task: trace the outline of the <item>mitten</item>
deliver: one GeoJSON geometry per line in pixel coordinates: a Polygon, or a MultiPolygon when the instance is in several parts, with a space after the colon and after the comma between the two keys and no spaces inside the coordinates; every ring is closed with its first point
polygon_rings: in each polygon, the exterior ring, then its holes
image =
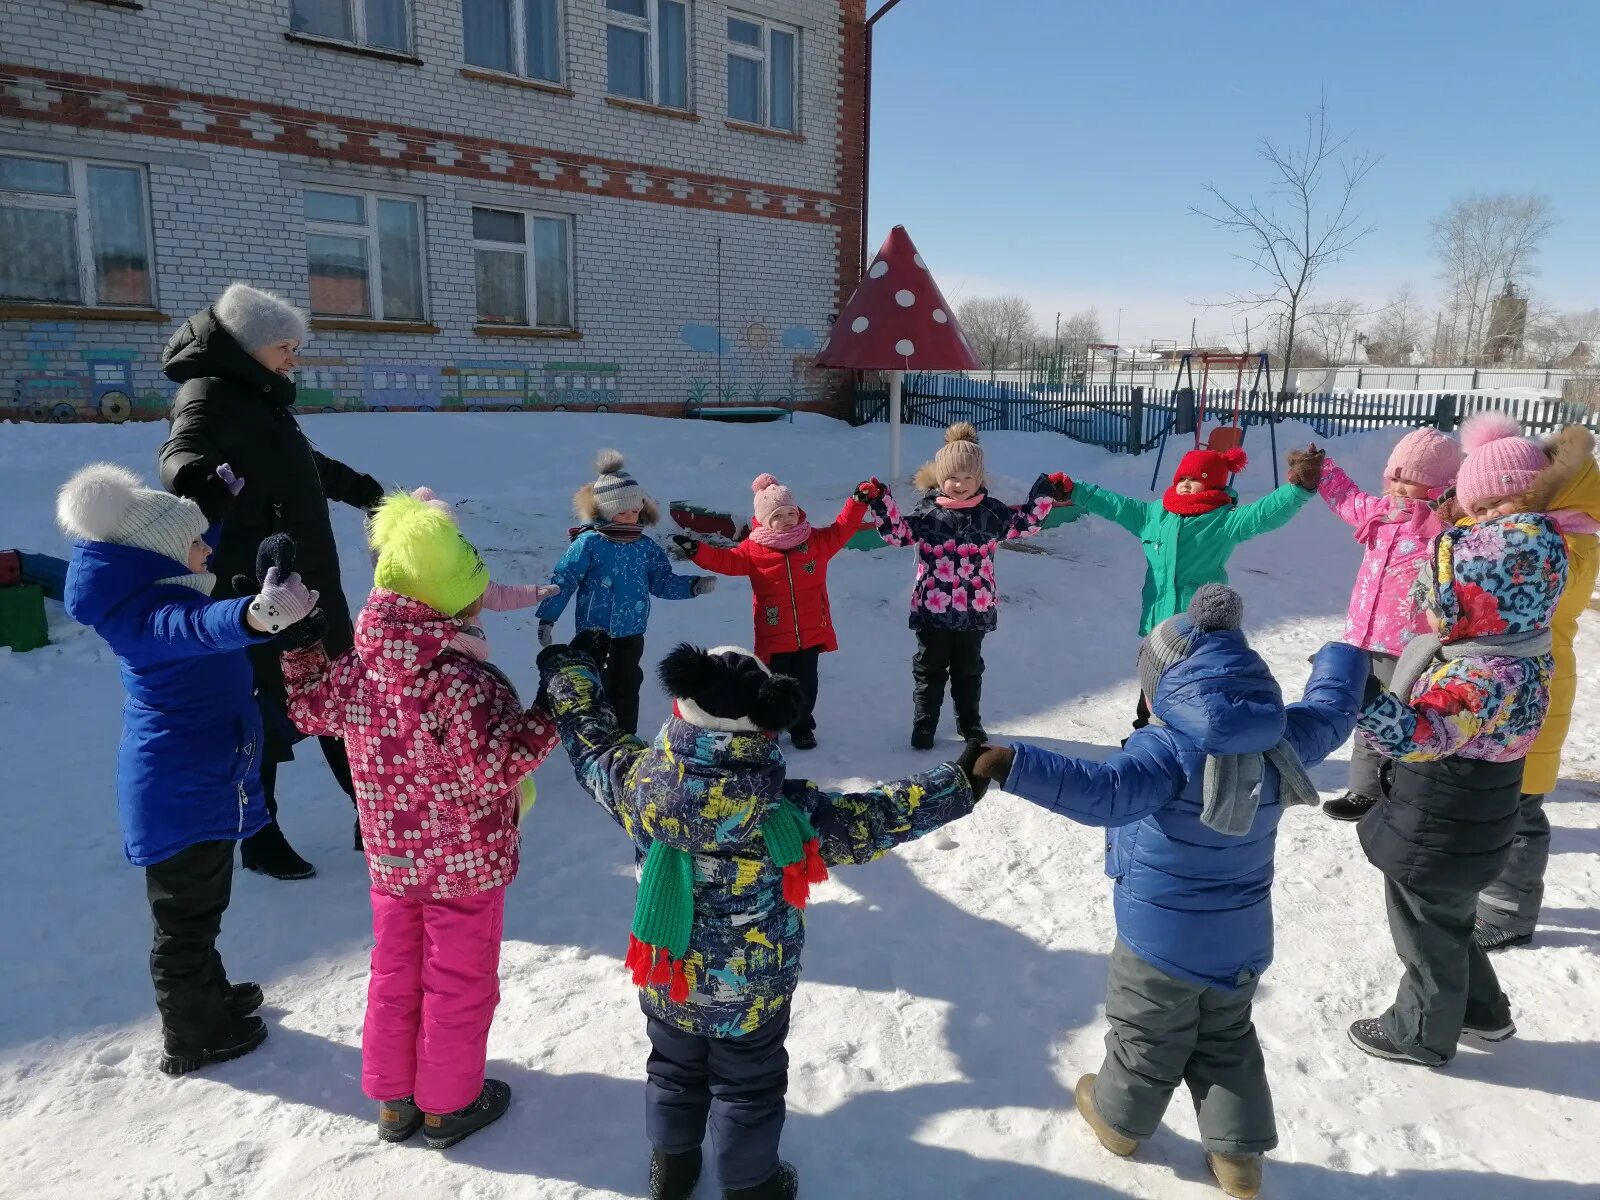
{"type": "Polygon", "coordinates": [[[718,579],[714,576],[696,577],[692,585],[692,594],[698,596],[708,594],[714,590],[718,579]]]}
{"type": "Polygon", "coordinates": [[[1049,497],[1053,500],[1065,500],[1064,496],[1060,494],[1059,487],[1054,476],[1041,473],[1034,482],[1028,495],[1028,501],[1030,505],[1041,497],[1049,497]]]}
{"type": "Polygon", "coordinates": [[[553,630],[554,622],[547,620],[541,620],[538,625],[537,636],[539,645],[543,648],[550,648],[553,642],[553,630]]]}
{"type": "Polygon", "coordinates": [[[226,462],[216,468],[215,475],[227,488],[231,496],[236,497],[245,486],[246,480],[237,476],[226,462]]]}
{"type": "Polygon", "coordinates": [[[1320,485],[1326,452],[1311,444],[1304,450],[1293,450],[1289,452],[1287,476],[1290,482],[1307,491],[1316,491],[1320,485]]]}
{"type": "Polygon", "coordinates": [[[247,619],[251,627],[261,632],[277,634],[305,618],[316,606],[320,593],[306,588],[298,574],[285,574],[281,568],[275,566],[269,569],[262,583],[260,592],[248,606],[247,619]]]}
{"type": "Polygon", "coordinates": [[[971,781],[976,795],[980,798],[991,782],[1003,784],[1009,776],[1015,754],[1010,748],[990,745],[971,740],[958,763],[971,781]]]}
{"type": "Polygon", "coordinates": [[[1063,502],[1069,502],[1075,485],[1074,480],[1064,472],[1055,472],[1048,476],[1054,487],[1054,499],[1063,502]]]}
{"type": "Polygon", "coordinates": [[[610,638],[608,633],[599,629],[589,629],[578,633],[570,644],[572,650],[585,656],[598,668],[605,663],[609,653],[610,638]]]}
{"type": "Polygon", "coordinates": [[[198,505],[209,522],[214,524],[224,519],[232,505],[236,490],[215,472],[207,469],[198,463],[192,463],[178,472],[173,482],[173,489],[178,495],[192,500],[198,505]]]}
{"type": "Polygon", "coordinates": [[[692,561],[696,556],[701,545],[699,541],[683,535],[670,535],[669,540],[674,546],[674,556],[682,560],[692,561]]]}
{"type": "Polygon", "coordinates": [[[295,651],[304,650],[321,643],[327,632],[328,623],[324,611],[317,606],[306,617],[285,629],[278,637],[276,645],[281,651],[295,651]]]}
{"type": "Polygon", "coordinates": [[[276,533],[264,538],[258,546],[255,561],[255,578],[241,574],[233,575],[232,584],[235,595],[241,597],[259,593],[269,572],[275,567],[286,577],[294,573],[297,548],[293,538],[288,533],[276,533]]]}
{"type": "Polygon", "coordinates": [[[875,476],[870,479],[859,483],[852,494],[853,498],[867,504],[874,504],[880,500],[885,493],[885,487],[875,476]]]}

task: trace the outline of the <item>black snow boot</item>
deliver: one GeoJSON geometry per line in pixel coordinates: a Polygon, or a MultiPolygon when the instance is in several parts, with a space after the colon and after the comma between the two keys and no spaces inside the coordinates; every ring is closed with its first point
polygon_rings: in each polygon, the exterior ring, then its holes
{"type": "Polygon", "coordinates": [[[391,1143],[401,1143],[412,1137],[423,1124],[423,1115],[411,1096],[399,1099],[380,1103],[378,1113],[378,1135],[381,1141],[391,1143]]]}
{"type": "Polygon", "coordinates": [[[246,1017],[260,1008],[264,1001],[264,994],[259,984],[252,982],[231,984],[224,998],[225,1009],[230,1017],[246,1017]]]}
{"type": "Polygon", "coordinates": [[[794,1200],[798,1195],[798,1174],[793,1165],[781,1160],[778,1170],[763,1183],[751,1187],[736,1189],[723,1189],[723,1200],[794,1200]]]}
{"type": "Polygon", "coordinates": [[[1386,1033],[1379,1018],[1362,1018],[1352,1023],[1348,1032],[1351,1042],[1367,1054],[1382,1059],[1422,1066],[1435,1067],[1443,1064],[1428,1063],[1409,1054],[1393,1042],[1386,1033]]]}
{"type": "Polygon", "coordinates": [[[164,1035],[164,1046],[158,1068],[165,1074],[175,1076],[188,1073],[213,1063],[225,1062],[248,1054],[266,1040],[269,1029],[258,1016],[229,1017],[223,1029],[203,1045],[185,1044],[170,1035],[164,1035]]]}
{"type": "Polygon", "coordinates": [[[241,863],[243,867],[280,880],[296,880],[315,876],[315,867],[300,856],[288,842],[275,820],[240,843],[241,863]]]}
{"type": "Polygon", "coordinates": [[[934,748],[935,742],[935,727],[933,723],[914,722],[910,743],[913,748],[919,750],[930,750],[934,748]]]}
{"type": "Polygon", "coordinates": [[[650,1200],[689,1200],[697,1185],[702,1171],[702,1152],[699,1147],[682,1153],[669,1153],[659,1149],[652,1150],[649,1172],[650,1200]]]}
{"type": "Polygon", "coordinates": [[[814,732],[807,730],[791,731],[790,739],[793,748],[803,750],[815,749],[818,743],[814,732]]]}
{"type": "Polygon", "coordinates": [[[1474,921],[1473,937],[1478,946],[1486,952],[1494,952],[1529,945],[1533,940],[1533,934],[1515,934],[1491,925],[1479,918],[1474,921]]]}
{"type": "Polygon", "coordinates": [[[1481,1041],[1494,1043],[1504,1041],[1515,1035],[1516,1027],[1508,1009],[1497,1011],[1480,1007],[1476,1008],[1469,1004],[1463,1020],[1462,1034],[1481,1041]]]}
{"type": "Polygon", "coordinates": [[[448,1114],[424,1114],[424,1135],[429,1148],[446,1149],[502,1117],[510,1106],[511,1088],[506,1082],[487,1078],[478,1098],[463,1108],[448,1114]]]}
{"type": "Polygon", "coordinates": [[[1347,791],[1344,795],[1325,802],[1322,807],[1324,814],[1333,819],[1346,822],[1360,821],[1374,805],[1378,804],[1378,799],[1347,791]]]}

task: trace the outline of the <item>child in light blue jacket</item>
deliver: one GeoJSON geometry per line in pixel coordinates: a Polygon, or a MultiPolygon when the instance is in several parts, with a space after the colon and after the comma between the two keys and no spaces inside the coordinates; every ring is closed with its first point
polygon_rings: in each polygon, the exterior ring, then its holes
{"type": "Polygon", "coordinates": [[[602,450],[596,458],[597,479],[582,486],[574,496],[574,511],[582,523],[571,530],[572,543],[554,569],[553,582],[561,590],[537,608],[540,646],[551,645],[553,625],[576,596],[575,633],[598,629],[609,636],[609,650],[600,668],[601,680],[614,709],[619,727],[630,734],[637,732],[642,657],[652,598],[686,599],[713,591],[716,577],[676,575],[664,550],[645,535],[645,528],[659,520],[658,507],[624,468],[623,456],[615,450],[602,450]]]}

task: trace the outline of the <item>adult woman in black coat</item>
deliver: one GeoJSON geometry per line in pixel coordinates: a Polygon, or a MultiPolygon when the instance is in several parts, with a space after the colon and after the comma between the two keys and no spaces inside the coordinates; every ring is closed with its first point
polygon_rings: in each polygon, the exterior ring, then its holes
{"type": "MultiPolygon", "coordinates": [[[[168,491],[197,500],[210,520],[224,523],[212,562],[218,599],[234,595],[233,576],[253,577],[256,551],[264,537],[279,531],[292,535],[298,548],[297,569],[308,587],[319,591],[327,622],[326,649],[333,656],[352,646],[353,631],[328,510],[331,499],[369,510],[384,494],[379,482],[315,451],[292,415],[296,386],[290,375],[307,328],[305,314],[277,296],[236,282],[211,306],[189,318],[166,346],[162,359],[166,375],[181,386],[172,407],[170,432],[158,455],[162,481],[168,491]],[[225,464],[243,485],[236,494],[216,470],[225,464]]],[[[268,644],[250,653],[268,733],[262,777],[272,823],[241,845],[242,865],[281,879],[305,878],[315,869],[292,849],[278,825],[275,786],[278,763],[292,758],[293,730],[286,718],[277,650],[268,644]]],[[[343,742],[322,737],[321,748],[342,789],[354,798],[343,742]]]]}

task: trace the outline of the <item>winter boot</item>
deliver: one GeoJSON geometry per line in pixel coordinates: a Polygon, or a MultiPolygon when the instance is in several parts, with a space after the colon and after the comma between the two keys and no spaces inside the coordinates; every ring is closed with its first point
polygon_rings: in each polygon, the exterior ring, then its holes
{"type": "Polygon", "coordinates": [[[423,1128],[428,1147],[435,1149],[446,1149],[502,1117],[510,1106],[511,1088],[504,1081],[487,1078],[478,1098],[459,1110],[446,1114],[424,1113],[423,1128]]]}
{"type": "Polygon", "coordinates": [[[930,750],[934,748],[935,742],[934,724],[925,724],[919,721],[914,723],[910,743],[913,749],[920,750],[930,750]]]}
{"type": "Polygon", "coordinates": [[[1508,1010],[1494,1011],[1469,1004],[1463,1020],[1462,1034],[1484,1042],[1497,1043],[1508,1039],[1516,1034],[1516,1028],[1508,1010]]]}
{"type": "Polygon", "coordinates": [[[1263,1155],[1259,1153],[1239,1155],[1208,1152],[1205,1156],[1208,1167],[1219,1185],[1226,1194],[1239,1200],[1255,1200],[1261,1189],[1263,1165],[1263,1155]]]}
{"type": "Polygon", "coordinates": [[[300,856],[287,841],[276,821],[272,822],[241,842],[241,866],[280,880],[296,880],[315,876],[315,867],[300,856]]]}
{"type": "Polygon", "coordinates": [[[794,1166],[786,1161],[780,1161],[778,1170],[763,1183],[750,1187],[735,1189],[723,1188],[723,1200],[794,1200],[798,1195],[798,1175],[794,1166]]]}
{"type": "Polygon", "coordinates": [[[816,748],[818,743],[813,731],[805,730],[803,731],[792,731],[790,735],[791,744],[795,749],[806,750],[816,748]]]}
{"type": "Polygon", "coordinates": [[[1348,1032],[1351,1042],[1367,1054],[1386,1060],[1431,1067],[1436,1067],[1444,1064],[1428,1063],[1409,1054],[1394,1043],[1384,1031],[1381,1018],[1362,1018],[1352,1023],[1348,1032]]]}
{"type": "Polygon", "coordinates": [[[247,1017],[260,1008],[264,1001],[264,994],[259,984],[252,982],[231,984],[224,998],[224,1005],[229,1017],[247,1017]]]}
{"type": "Polygon", "coordinates": [[[698,1148],[679,1153],[669,1153],[659,1149],[652,1150],[649,1171],[650,1200],[690,1200],[702,1172],[702,1150],[698,1148]]]}
{"type": "Polygon", "coordinates": [[[1074,1088],[1077,1109],[1105,1149],[1120,1157],[1128,1157],[1135,1153],[1139,1145],[1138,1141],[1120,1134],[1109,1125],[1095,1108],[1093,1096],[1096,1074],[1091,1073],[1081,1077],[1074,1088]]]}
{"type": "Polygon", "coordinates": [[[392,1143],[401,1143],[412,1137],[423,1124],[423,1115],[411,1096],[395,1100],[382,1102],[378,1105],[378,1135],[381,1141],[392,1143]]]}
{"type": "Polygon", "coordinates": [[[1325,802],[1322,807],[1324,814],[1333,819],[1346,822],[1359,822],[1378,801],[1374,798],[1347,791],[1344,795],[1325,802]]]}
{"type": "Polygon", "coordinates": [[[246,1055],[264,1042],[268,1034],[268,1028],[260,1018],[254,1016],[230,1017],[221,1031],[201,1045],[185,1044],[165,1033],[163,1051],[158,1068],[165,1074],[174,1076],[189,1073],[210,1064],[228,1061],[246,1055]]]}
{"type": "Polygon", "coordinates": [[[1516,934],[1500,929],[1478,918],[1474,921],[1473,937],[1478,946],[1486,952],[1495,952],[1531,944],[1533,937],[1532,933],[1516,934]]]}

